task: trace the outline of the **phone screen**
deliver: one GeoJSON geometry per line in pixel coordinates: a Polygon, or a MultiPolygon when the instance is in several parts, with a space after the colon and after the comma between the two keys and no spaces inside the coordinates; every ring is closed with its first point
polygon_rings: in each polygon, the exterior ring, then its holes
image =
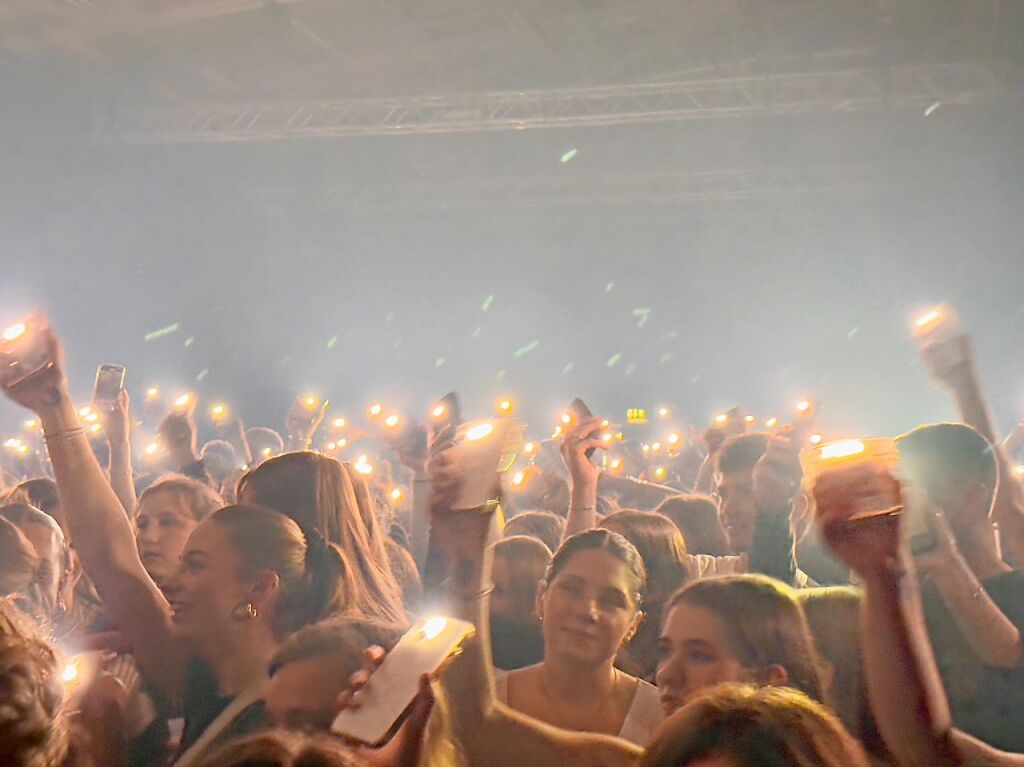
{"type": "Polygon", "coordinates": [[[370,684],[355,695],[360,706],[357,710],[345,709],[335,719],[331,728],[333,732],[366,744],[377,745],[383,741],[418,693],[420,676],[436,672],[447,658],[455,653],[464,640],[475,632],[471,623],[450,618],[432,617],[419,620],[399,641],[372,675],[370,684]]]}
{"type": "MultiPolygon", "coordinates": [[[[573,418],[577,423],[582,420],[593,416],[592,412],[586,404],[581,398],[577,397],[570,403],[569,410],[573,418]]],[[[585,452],[586,457],[590,459],[597,448],[588,448],[585,452]]]]}
{"type": "Polygon", "coordinates": [[[37,315],[25,319],[3,330],[0,334],[0,385],[12,386],[30,377],[53,364],[45,338],[46,323],[45,319],[37,315]]]}
{"type": "Polygon", "coordinates": [[[98,367],[96,377],[94,392],[94,402],[116,403],[124,386],[125,372],[125,367],[120,365],[103,364],[98,367]]]}

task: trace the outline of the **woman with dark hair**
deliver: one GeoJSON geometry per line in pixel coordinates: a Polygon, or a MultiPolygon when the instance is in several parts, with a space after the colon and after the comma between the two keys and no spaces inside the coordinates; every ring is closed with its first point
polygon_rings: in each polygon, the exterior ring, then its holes
{"type": "Polygon", "coordinates": [[[340,609],[346,600],[347,569],[342,553],[311,530],[306,536],[295,522],[267,508],[238,506],[222,508],[198,525],[188,537],[177,572],[164,581],[165,596],[142,566],[131,524],[91,450],[68,391],[60,345],[50,331],[45,330],[52,366],[4,390],[10,398],[38,413],[78,553],[112,619],[132,647],[140,671],[156,694],[181,705],[186,725],[175,766],[193,765],[218,742],[262,725],[267,664],[285,637],[294,630],[340,609]]]}
{"type": "Polygon", "coordinates": [[[664,713],[670,715],[688,702],[695,694],[719,683],[734,682],[794,687],[817,701],[824,701],[817,657],[806,619],[792,589],[779,581],[760,575],[732,575],[695,582],[677,592],[667,603],[660,640],[662,656],[656,676],[664,713]]]}
{"type": "Polygon", "coordinates": [[[400,623],[406,619],[400,588],[389,567],[384,535],[368,501],[365,508],[360,506],[355,486],[347,469],[337,460],[315,452],[294,452],[271,458],[243,476],[239,483],[237,495],[240,503],[264,505],[291,517],[303,531],[316,531],[330,542],[337,545],[350,565],[350,609],[365,617],[400,623]]]}
{"type": "Polygon", "coordinates": [[[729,553],[727,536],[719,518],[718,507],[714,499],[710,496],[695,493],[673,496],[665,499],[654,511],[669,518],[681,532],[686,543],[687,551],[693,555],[724,556],[729,553]]]}
{"type": "Polygon", "coordinates": [[[643,745],[661,718],[657,704],[657,691],[653,686],[614,668],[615,658],[621,647],[633,637],[642,619],[641,598],[645,584],[644,564],[637,550],[621,536],[608,530],[592,529],[568,538],[559,548],[549,565],[536,602],[544,639],[544,661],[497,678],[497,698],[519,712],[561,728],[612,735],[643,745]]]}

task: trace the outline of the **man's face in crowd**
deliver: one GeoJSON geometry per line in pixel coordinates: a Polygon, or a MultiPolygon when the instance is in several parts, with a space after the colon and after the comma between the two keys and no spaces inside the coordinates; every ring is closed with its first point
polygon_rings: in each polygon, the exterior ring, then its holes
{"type": "Polygon", "coordinates": [[[749,552],[752,543],[757,510],[753,490],[753,467],[746,469],[741,469],[719,473],[717,477],[717,493],[719,497],[719,516],[728,538],[730,548],[735,555],[749,552]]]}

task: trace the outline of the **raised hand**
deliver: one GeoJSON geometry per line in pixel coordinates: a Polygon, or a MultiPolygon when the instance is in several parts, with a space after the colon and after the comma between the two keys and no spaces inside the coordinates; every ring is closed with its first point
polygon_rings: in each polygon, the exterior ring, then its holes
{"type": "Polygon", "coordinates": [[[56,336],[49,327],[38,331],[44,334],[44,342],[48,350],[52,363],[31,376],[13,385],[3,387],[5,394],[13,401],[41,415],[51,411],[63,402],[69,402],[63,348],[56,336]]]}
{"type": "Polygon", "coordinates": [[[304,447],[309,445],[313,436],[323,421],[330,402],[325,400],[311,409],[303,397],[296,397],[290,408],[286,417],[286,427],[293,447],[301,444],[304,447]]]}
{"type": "Polygon", "coordinates": [[[593,487],[596,494],[597,482],[601,472],[600,468],[587,457],[587,451],[596,448],[606,450],[609,446],[601,437],[604,421],[598,417],[583,418],[567,431],[560,447],[560,451],[572,479],[573,487],[593,487]]]}
{"type": "Polygon", "coordinates": [[[799,490],[802,473],[799,457],[801,444],[794,437],[794,431],[781,431],[770,439],[766,451],[755,466],[753,474],[753,485],[755,501],[759,509],[768,510],[782,509],[792,504],[795,496],[799,490]]]}
{"type": "Polygon", "coordinates": [[[110,444],[123,444],[129,441],[131,426],[130,399],[126,389],[122,389],[119,394],[118,399],[109,403],[96,404],[95,406],[100,416],[104,431],[110,444]]]}

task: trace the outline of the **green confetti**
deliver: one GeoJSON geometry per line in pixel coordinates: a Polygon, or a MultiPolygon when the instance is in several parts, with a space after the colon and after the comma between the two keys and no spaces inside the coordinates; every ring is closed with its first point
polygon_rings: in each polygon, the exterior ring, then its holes
{"type": "Polygon", "coordinates": [[[620,353],[616,353],[611,356],[606,363],[609,368],[613,367],[618,364],[621,360],[623,355],[620,353]]]}
{"type": "Polygon", "coordinates": [[[496,382],[501,382],[505,377],[507,372],[506,370],[503,370],[499,371],[496,377],[496,382]]]}
{"type": "Polygon", "coordinates": [[[202,382],[206,378],[209,373],[209,369],[207,368],[201,371],[196,377],[196,382],[202,382]]]}
{"type": "Polygon", "coordinates": [[[569,162],[577,155],[578,151],[576,148],[572,148],[561,156],[561,164],[566,164],[569,162]]]}
{"type": "Polygon", "coordinates": [[[435,359],[435,367],[438,368],[444,365],[446,361],[444,357],[439,357],[435,359]]]}
{"type": "Polygon", "coordinates": [[[570,362],[565,365],[562,371],[563,376],[569,374],[573,370],[575,366],[575,362],[570,362]]]}
{"type": "Polygon", "coordinates": [[[644,327],[648,320],[651,312],[651,308],[636,308],[632,310],[632,315],[639,318],[637,326],[639,328],[644,327]]]}
{"type": "Polygon", "coordinates": [[[630,363],[625,370],[625,376],[630,376],[634,374],[636,367],[634,363],[630,363]]]}
{"type": "Polygon", "coordinates": [[[535,350],[540,344],[540,340],[535,340],[520,348],[514,353],[514,357],[518,359],[535,350]]]}
{"type": "Polygon", "coordinates": [[[611,293],[615,286],[615,281],[609,281],[606,286],[605,291],[607,293],[611,293]]]}
{"type": "Polygon", "coordinates": [[[185,340],[184,345],[185,347],[189,347],[193,344],[195,340],[195,336],[190,336],[185,340]]]}
{"type": "Polygon", "coordinates": [[[180,329],[180,323],[174,323],[170,325],[148,333],[144,336],[144,340],[148,342],[176,332],[180,329]]]}
{"type": "Polygon", "coordinates": [[[472,338],[479,338],[481,334],[483,329],[482,326],[477,326],[471,335],[472,338]]]}
{"type": "Polygon", "coordinates": [[[493,294],[489,294],[484,300],[481,306],[481,310],[485,312],[489,310],[494,300],[495,296],[493,294]]]}
{"type": "Polygon", "coordinates": [[[668,362],[672,358],[673,354],[672,352],[666,352],[660,356],[659,360],[659,364],[662,365],[668,362]]]}
{"type": "Polygon", "coordinates": [[[327,349],[331,349],[335,347],[339,341],[339,337],[336,335],[330,338],[327,342],[326,347],[327,349]]]}
{"type": "Polygon", "coordinates": [[[851,339],[856,336],[860,329],[859,326],[854,326],[848,333],[846,338],[851,339]]]}

